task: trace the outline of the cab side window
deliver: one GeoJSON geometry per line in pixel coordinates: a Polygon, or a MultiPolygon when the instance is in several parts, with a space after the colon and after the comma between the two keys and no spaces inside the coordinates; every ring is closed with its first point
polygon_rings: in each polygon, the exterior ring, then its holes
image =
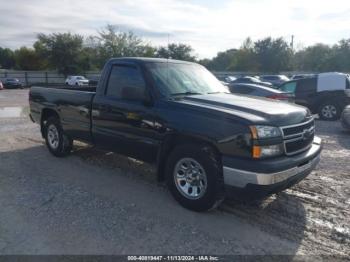
{"type": "Polygon", "coordinates": [[[110,73],[106,91],[106,95],[112,97],[119,99],[140,101],[144,99],[146,91],[146,87],[145,82],[141,73],[135,66],[123,65],[114,65],[112,68],[110,73]]]}
{"type": "Polygon", "coordinates": [[[317,88],[317,78],[305,78],[307,79],[302,79],[297,82],[297,86],[296,93],[315,93],[317,88]]]}

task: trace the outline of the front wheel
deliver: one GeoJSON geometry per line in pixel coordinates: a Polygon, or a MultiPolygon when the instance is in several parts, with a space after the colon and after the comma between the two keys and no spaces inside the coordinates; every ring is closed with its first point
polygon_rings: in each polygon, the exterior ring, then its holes
{"type": "Polygon", "coordinates": [[[166,167],[167,182],[169,189],[176,200],[185,208],[195,211],[206,211],[214,208],[220,204],[224,198],[224,190],[221,166],[216,155],[210,147],[205,145],[182,145],[176,147],[169,156],[166,167]]]}
{"type": "Polygon", "coordinates": [[[341,110],[341,109],[338,104],[332,101],[328,102],[326,102],[321,104],[318,111],[319,117],[323,120],[327,120],[332,121],[336,120],[340,118],[341,110]]]}
{"type": "Polygon", "coordinates": [[[64,133],[59,121],[60,120],[54,117],[51,117],[46,121],[45,126],[45,136],[46,144],[49,150],[54,156],[59,157],[63,157],[67,155],[71,152],[73,145],[73,140],[71,139],[64,133]]]}

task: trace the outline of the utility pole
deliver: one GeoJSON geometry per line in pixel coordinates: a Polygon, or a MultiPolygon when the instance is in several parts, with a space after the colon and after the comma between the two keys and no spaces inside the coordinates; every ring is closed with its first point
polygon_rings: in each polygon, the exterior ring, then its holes
{"type": "Polygon", "coordinates": [[[294,35],[292,35],[291,38],[291,49],[294,50],[294,35]]]}

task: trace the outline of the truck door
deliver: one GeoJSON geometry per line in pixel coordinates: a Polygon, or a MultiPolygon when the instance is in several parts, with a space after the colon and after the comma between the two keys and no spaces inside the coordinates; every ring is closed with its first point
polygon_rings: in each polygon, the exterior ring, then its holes
{"type": "Polygon", "coordinates": [[[157,128],[154,123],[154,111],[151,105],[147,105],[150,99],[150,90],[148,89],[142,72],[137,65],[129,64],[115,64],[111,66],[104,93],[96,94],[92,107],[92,133],[96,144],[109,150],[149,162],[155,161],[159,144],[157,137],[157,128]]]}

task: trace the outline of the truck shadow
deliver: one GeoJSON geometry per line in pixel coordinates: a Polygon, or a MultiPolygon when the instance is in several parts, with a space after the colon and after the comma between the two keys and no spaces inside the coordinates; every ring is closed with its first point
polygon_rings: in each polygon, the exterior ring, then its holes
{"type": "MultiPolygon", "coordinates": [[[[0,160],[2,165],[9,165],[0,175],[0,180],[11,166],[19,165],[19,170],[11,173],[12,181],[21,181],[12,177],[25,177],[25,183],[13,185],[16,193],[13,201],[18,208],[26,208],[26,206],[42,206],[41,201],[45,202],[45,212],[51,212],[50,205],[54,211],[53,216],[43,215],[46,219],[51,219],[51,223],[60,223],[60,217],[55,217],[62,210],[68,209],[79,217],[81,225],[89,219],[89,224],[96,223],[93,230],[94,234],[100,234],[99,228],[104,226],[97,223],[109,223],[100,217],[118,217],[119,205],[123,205],[123,210],[128,213],[128,223],[134,224],[140,227],[139,216],[149,217],[151,221],[161,221],[160,224],[147,223],[153,230],[143,234],[149,237],[159,237],[159,244],[164,244],[164,251],[174,252],[174,248],[167,249],[166,245],[169,241],[166,234],[174,235],[170,238],[181,238],[184,245],[198,243],[197,253],[207,253],[228,254],[287,254],[293,256],[298,250],[303,239],[306,226],[306,211],[299,198],[288,193],[281,193],[262,202],[247,203],[239,201],[228,200],[217,209],[213,211],[204,213],[197,213],[189,211],[179,206],[172,198],[163,185],[156,184],[155,169],[151,166],[125,157],[84,146],[78,145],[73,153],[73,157],[58,159],[51,156],[42,145],[16,151],[0,152],[0,160]],[[71,188],[81,188],[95,196],[103,195],[103,199],[111,204],[96,206],[96,213],[85,210],[84,198],[78,204],[75,199],[70,199],[75,191],[71,188]],[[47,187],[44,192],[58,191],[52,198],[35,189],[47,187]],[[206,245],[208,240],[220,243],[211,247],[206,245]],[[42,163],[49,163],[51,170],[41,168],[42,163]],[[136,187],[131,195],[128,189],[132,187],[136,187]],[[20,192],[28,192],[25,199],[20,192]],[[74,204],[80,206],[79,210],[75,211],[74,204]],[[164,234],[163,229],[173,230],[164,234]],[[117,174],[113,170],[123,171],[117,174]],[[136,204],[137,211],[131,204],[136,204]],[[119,190],[114,189],[119,184],[119,190]],[[85,212],[90,215],[84,217],[85,212]],[[169,222],[164,225],[164,220],[169,222]]],[[[111,235],[118,234],[118,223],[116,226],[110,225],[111,235]]],[[[66,225],[70,225],[69,217],[64,217],[66,225]]],[[[88,251],[103,253],[102,249],[88,251]]],[[[31,211],[24,211],[30,215],[31,211]]]]}
{"type": "MultiPolygon", "coordinates": [[[[226,214],[230,214],[235,216],[267,233],[283,239],[290,243],[283,254],[293,254],[297,251],[299,244],[303,239],[306,226],[306,212],[304,206],[298,197],[285,191],[260,201],[243,201],[231,199],[225,201],[218,209],[226,214]]],[[[98,150],[92,147],[88,148],[83,145],[78,147],[74,154],[94,164],[98,163],[100,165],[111,168],[119,168],[137,175],[140,179],[144,179],[150,182],[156,182],[155,168],[151,165],[119,155],[114,153],[98,150]]],[[[160,186],[165,187],[165,184],[157,184],[160,186]]],[[[203,215],[195,214],[200,217],[203,215]]],[[[215,216],[219,215],[216,212],[215,216]]]]}

